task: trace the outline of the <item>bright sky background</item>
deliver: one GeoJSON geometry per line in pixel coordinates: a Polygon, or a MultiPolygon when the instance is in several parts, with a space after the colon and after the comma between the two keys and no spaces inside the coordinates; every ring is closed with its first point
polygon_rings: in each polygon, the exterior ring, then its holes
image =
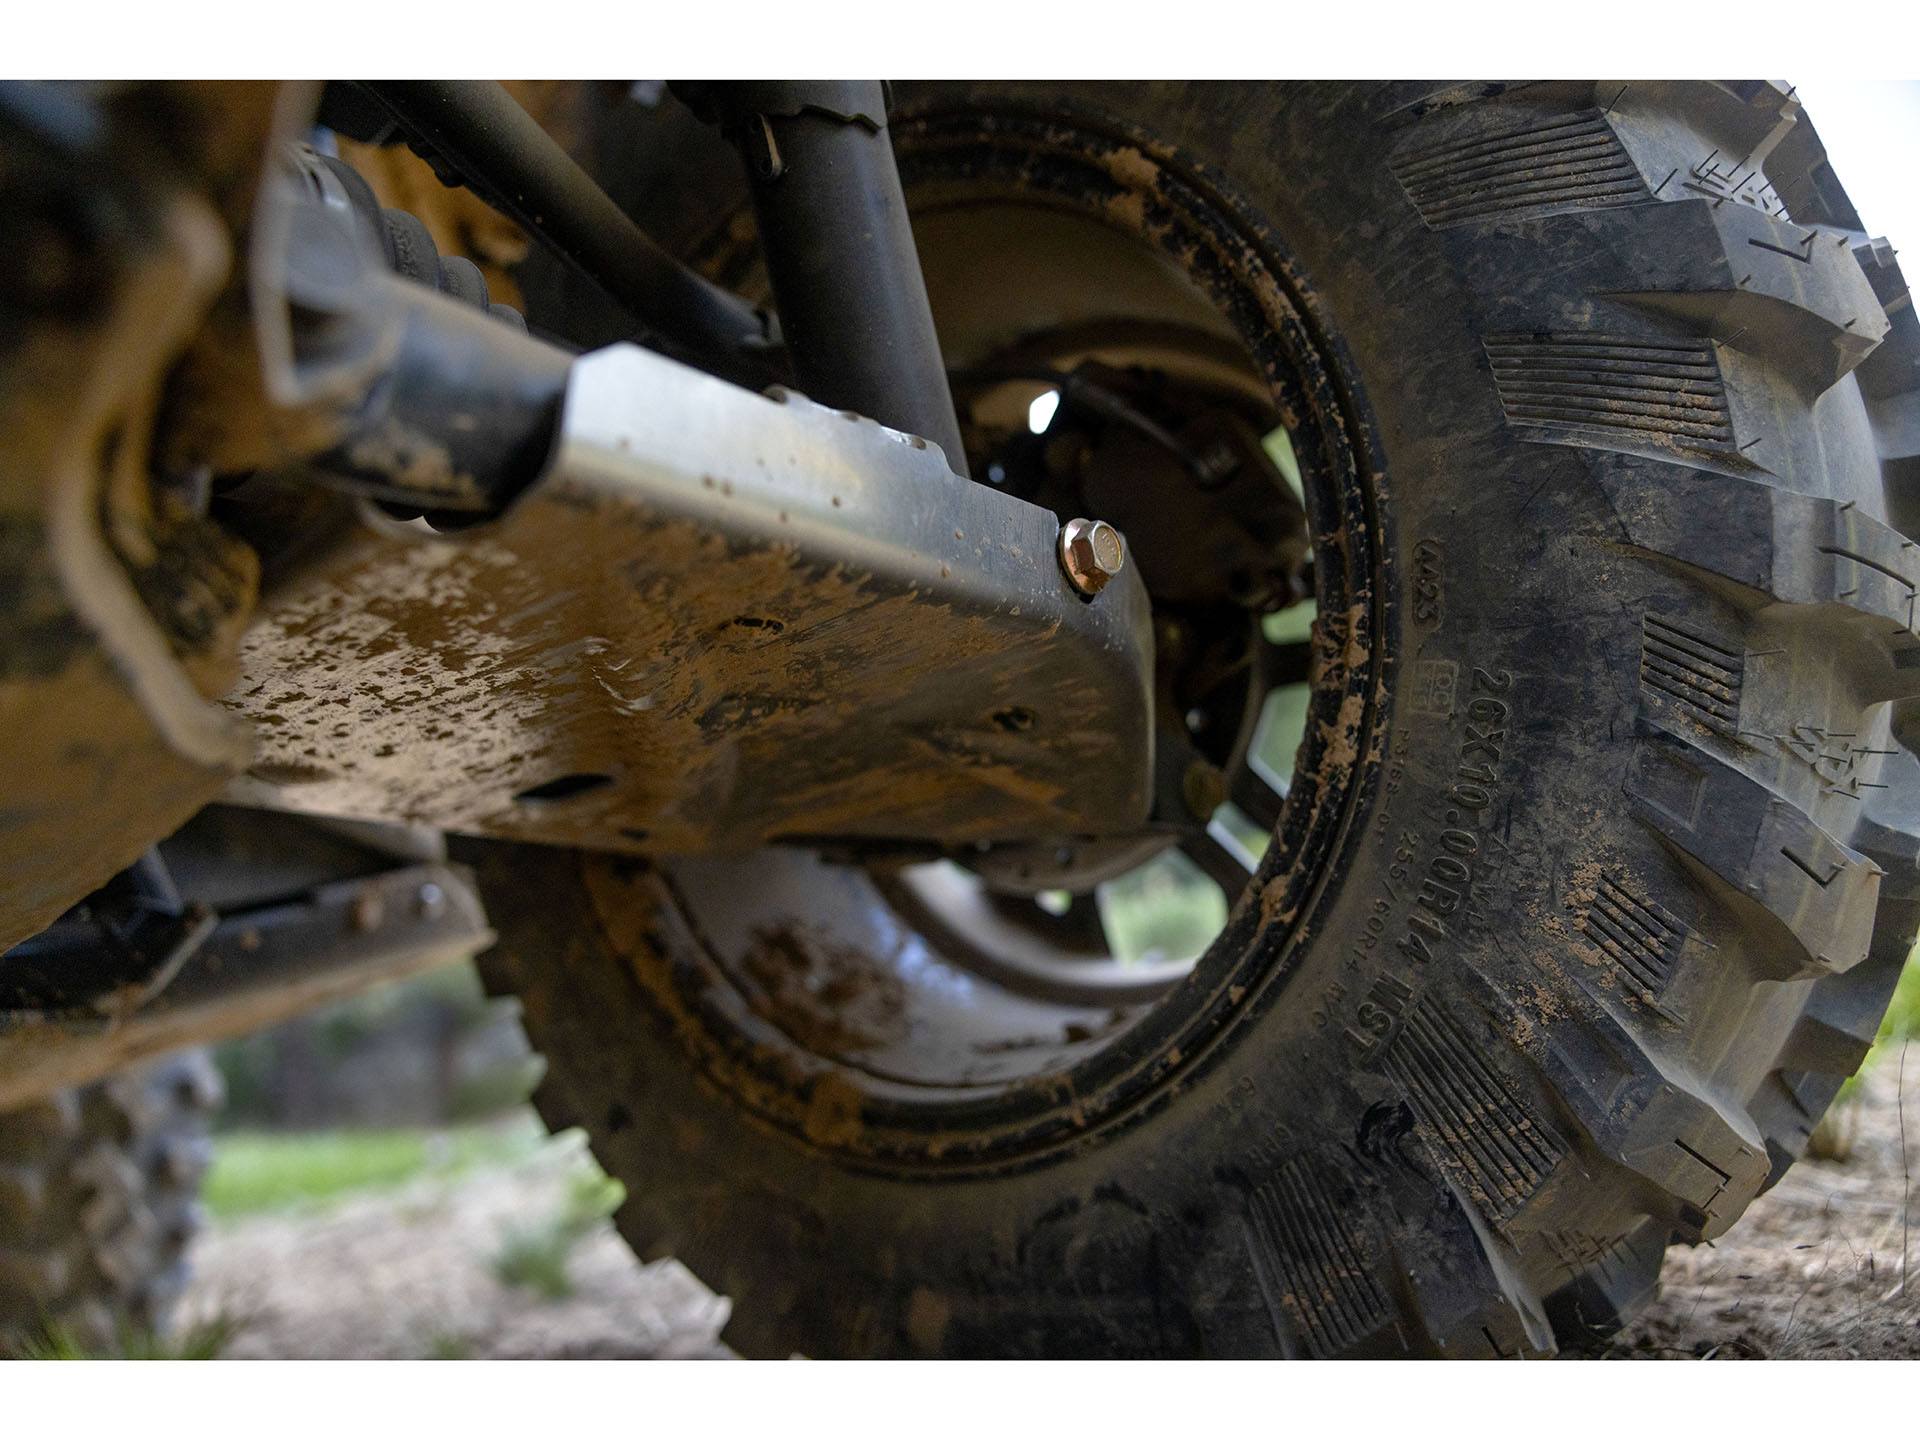
{"type": "Polygon", "coordinates": [[[1789,77],[1826,149],[1834,170],[1856,207],[1869,236],[1887,236],[1902,254],[1902,269],[1920,281],[1920,144],[1920,80],[1789,77]]]}

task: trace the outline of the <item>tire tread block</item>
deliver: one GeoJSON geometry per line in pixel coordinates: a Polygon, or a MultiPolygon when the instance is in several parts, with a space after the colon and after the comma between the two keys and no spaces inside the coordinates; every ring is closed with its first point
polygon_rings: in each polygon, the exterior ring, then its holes
{"type": "Polygon", "coordinates": [[[1839,841],[1790,801],[1703,748],[1643,720],[1625,788],[1640,819],[1699,874],[1740,919],[1766,914],[1774,943],[1755,947],[1765,954],[1782,956],[1777,973],[1754,978],[1795,979],[1842,973],[1867,958],[1881,870],[1871,860],[1839,841]]]}
{"type": "Polygon", "coordinates": [[[1310,1156],[1290,1160],[1277,1174],[1251,1191],[1248,1204],[1249,1248],[1268,1307],[1287,1320],[1308,1355],[1320,1359],[1331,1358],[1353,1349],[1388,1323],[1393,1313],[1320,1167],[1310,1156]]]}
{"type": "Polygon", "coordinates": [[[1755,601],[1852,611],[1885,655],[1883,671],[1861,677],[1875,699],[1920,695],[1920,546],[1854,505],[1683,466],[1611,456],[1595,472],[1611,505],[1621,545],[1703,572],[1751,592],[1755,601]],[[1714,525],[1700,524],[1702,514],[1714,515],[1714,525]]]}
{"type": "Polygon", "coordinates": [[[1605,875],[1580,922],[1585,936],[1609,957],[1628,981],[1648,999],[1657,999],[1668,984],[1690,932],[1684,924],[1658,904],[1639,898],[1624,880],[1605,875]]]}
{"type": "Polygon", "coordinates": [[[1558,1027],[1536,1058],[1544,1074],[1599,1157],[1641,1176],[1671,1198],[1675,1208],[1664,1221],[1677,1236],[1696,1242],[1723,1233],[1765,1183],[1769,1169],[1766,1142],[1752,1118],[1732,1097],[1719,1093],[1648,1042],[1634,1028],[1587,999],[1579,1024],[1558,1027]]]}
{"type": "Polygon", "coordinates": [[[1471,109],[1450,113],[1432,129],[1421,127],[1393,155],[1389,166],[1426,223],[1433,228],[1569,209],[1628,205],[1647,198],[1645,181],[1601,112],[1596,109],[1522,117],[1503,112],[1471,109]]]}
{"type": "Polygon", "coordinates": [[[1539,1120],[1456,1020],[1424,1001],[1411,1010],[1385,1052],[1384,1068],[1400,1087],[1444,1169],[1487,1220],[1499,1227],[1509,1221],[1546,1182],[1565,1154],[1564,1145],[1539,1120]]]}

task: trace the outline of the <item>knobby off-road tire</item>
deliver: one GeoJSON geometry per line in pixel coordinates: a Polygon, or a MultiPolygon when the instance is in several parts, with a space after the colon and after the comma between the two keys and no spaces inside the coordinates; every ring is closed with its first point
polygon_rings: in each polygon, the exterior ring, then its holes
{"type": "Polygon", "coordinates": [[[984,1100],[948,1130],[917,1135],[855,1077],[717,1041],[693,992],[712,981],[670,869],[521,852],[496,859],[489,900],[504,938],[488,970],[516,992],[551,1069],[538,1099],[551,1124],[580,1124],[630,1196],[618,1222],[642,1254],[673,1253],[736,1301],[732,1343],[767,1354],[1540,1354],[1606,1336],[1654,1290],[1665,1247],[1719,1236],[1791,1161],[1870,1041],[1920,918],[1915,700],[1920,694],[1920,332],[1892,254],[1868,240],[1791,95],[1765,84],[1597,85],[908,87],[895,135],[911,190],[999,172],[1077,190],[1193,268],[1256,278],[1333,361],[1324,388],[1282,403],[1340,417],[1358,458],[1345,506],[1314,502],[1323,573],[1370,526],[1370,568],[1330,610],[1323,578],[1321,655],[1353,684],[1316,739],[1352,753],[1334,846],[1305,890],[1281,873],[1333,790],[1296,785],[1268,860],[1194,977],[1166,1005],[1195,1017],[1173,1042],[1148,1025],[1076,1070],[1022,1087],[1018,1117],[984,1100]],[[1209,238],[1182,227],[1196,194],[1230,219],[1209,238]]]}
{"type": "Polygon", "coordinates": [[[200,1186],[212,1152],[208,1126],[224,1095],[219,1075],[205,1051],[188,1051],[143,1069],[63,1092],[0,1116],[0,1348],[55,1326],[85,1346],[110,1346],[127,1333],[163,1334],[188,1275],[187,1249],[201,1225],[200,1186]]]}

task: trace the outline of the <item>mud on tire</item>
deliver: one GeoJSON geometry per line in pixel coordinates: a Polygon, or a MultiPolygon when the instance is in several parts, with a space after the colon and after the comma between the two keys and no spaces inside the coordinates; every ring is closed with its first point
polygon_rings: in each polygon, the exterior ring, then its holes
{"type": "MultiPolygon", "coordinates": [[[[1221,266],[1257,267],[1338,362],[1330,398],[1357,438],[1379,557],[1353,604],[1320,613],[1322,649],[1365,659],[1372,686],[1337,721],[1359,760],[1325,878],[1299,893],[1273,853],[1176,999],[1204,1019],[1170,1043],[1127,1050],[1127,1103],[1104,1104],[1112,1073],[1074,1068],[1031,1085],[1057,1107],[1043,1142],[994,1149],[991,1109],[909,1145],[858,1081],[729,1047],[702,1018],[708,942],[687,919],[670,868],[493,851],[494,983],[517,991],[551,1070],[539,1100],[551,1124],[581,1124],[630,1197],[618,1221],[642,1254],[673,1253],[736,1302],[730,1341],[754,1353],[1536,1355],[1608,1335],[1652,1292],[1667,1245],[1713,1239],[1797,1156],[1840,1083],[1864,1055],[1920,920],[1920,777],[1913,720],[1920,689],[1920,330],[1892,253],[1867,238],[1791,93],[1763,84],[1609,82],[1499,86],[950,86],[904,91],[895,138],[910,187],[1034,161],[1094,136],[1107,213],[1152,235],[1173,230],[1174,193],[1205,192],[1234,220],[1221,266]]],[[[1338,545],[1343,517],[1322,500],[1315,542],[1338,545]]]]}
{"type": "Polygon", "coordinates": [[[87,1348],[111,1347],[126,1333],[163,1334],[188,1277],[187,1249],[202,1224],[199,1189],[212,1152],[208,1126],[224,1095],[219,1075],[205,1051],[189,1051],[136,1071],[65,1091],[0,1116],[0,1345],[16,1343],[54,1327],[87,1348]]]}

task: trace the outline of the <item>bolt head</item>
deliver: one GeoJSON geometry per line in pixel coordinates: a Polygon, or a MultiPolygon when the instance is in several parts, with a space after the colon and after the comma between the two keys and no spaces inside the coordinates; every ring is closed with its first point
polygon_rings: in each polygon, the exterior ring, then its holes
{"type": "Polygon", "coordinates": [[[379,928],[385,917],[385,898],[379,891],[369,889],[356,896],[349,906],[348,918],[351,928],[360,932],[369,932],[379,928]]]}
{"type": "Polygon", "coordinates": [[[1125,562],[1125,544],[1120,532],[1112,525],[1104,521],[1075,518],[1062,527],[1059,538],[1059,556],[1063,569],[1077,590],[1088,596],[1095,595],[1123,570],[1125,562]]]}
{"type": "Polygon", "coordinates": [[[1227,798],[1224,776],[1218,768],[1201,759],[1191,761],[1182,776],[1183,797],[1191,814],[1198,819],[1207,819],[1227,798]]]}

